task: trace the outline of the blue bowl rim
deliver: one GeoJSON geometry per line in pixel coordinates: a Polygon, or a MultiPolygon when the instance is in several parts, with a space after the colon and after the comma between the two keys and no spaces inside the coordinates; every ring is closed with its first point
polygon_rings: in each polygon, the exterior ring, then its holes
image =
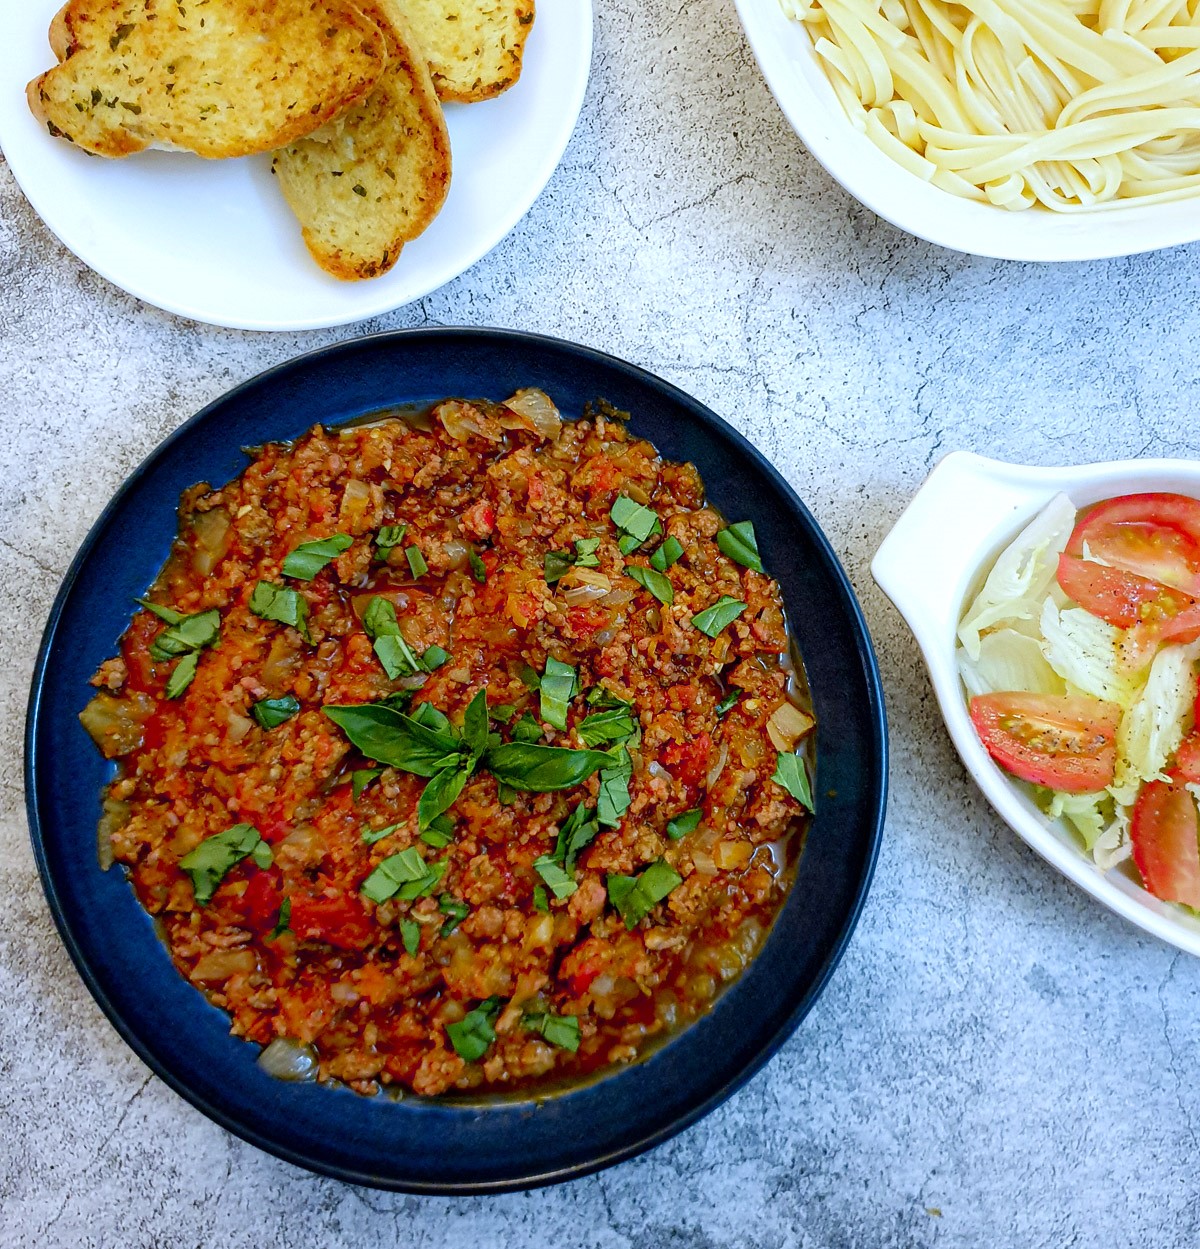
{"type": "Polygon", "coordinates": [[[112,1026],[140,1059],[177,1094],[223,1128],[265,1152],[307,1170],[358,1185],[429,1196],[465,1196],[529,1190],[586,1176],[648,1151],[697,1122],[739,1090],[778,1052],[813,1006],[845,952],[866,901],[878,857],[887,805],[889,743],[881,675],[866,622],[852,585],[822,528],[785,478],[744,435],[687,392],[644,369],[605,352],[548,335],[493,327],[426,326],[351,337],[292,357],[249,378],[215,398],[173,431],[131,472],[93,524],[68,569],[51,608],[34,667],[26,717],[24,779],[32,848],[42,886],[57,930],[80,977],[112,1026]],[[454,341],[484,340],[513,347],[533,346],[567,352],[653,389],[700,424],[737,448],[804,518],[811,541],[838,584],[854,627],[854,643],[867,688],[869,725],[875,762],[869,845],[852,902],[820,970],[784,1020],[739,1073],[683,1113],[637,1139],[581,1163],[526,1176],[476,1183],[412,1183],[360,1172],[291,1149],[212,1104],[158,1058],[125,1021],[94,976],[60,900],[47,861],[38,802],[36,732],[49,655],[73,585],[109,519],[177,441],[233,399],[294,370],[373,344],[382,346],[438,338],[454,341]]]}

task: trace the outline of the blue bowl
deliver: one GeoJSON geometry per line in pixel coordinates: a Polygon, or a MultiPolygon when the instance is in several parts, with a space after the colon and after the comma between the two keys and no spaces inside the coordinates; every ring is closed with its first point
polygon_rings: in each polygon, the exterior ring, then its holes
{"type": "Polygon", "coordinates": [[[865,624],[846,576],[816,522],[779,474],[742,436],[688,395],[639,369],[589,349],[542,337],[495,330],[430,329],[359,338],[303,356],[239,386],[190,419],[134,472],[93,527],[66,576],[50,615],[34,674],[27,724],[26,782],[32,842],[47,899],[67,949],[97,1002],[133,1050],[176,1091],[225,1128],[290,1162],[345,1180],[410,1192],[447,1194],[519,1189],[580,1176],[648,1149],[695,1121],[735,1091],[777,1050],[813,1005],[847,943],[865,898],[881,834],[886,794],[886,725],[879,675],[865,624]],[[815,814],[789,895],[758,957],[703,1017],[645,1058],[597,1081],[548,1096],[510,1096],[471,1102],[361,1097],[342,1088],[280,1083],[256,1067],[257,1046],[229,1036],[228,1018],[179,975],[120,870],[100,871],[95,843],[101,791],[111,772],[76,719],[92,692],[88,680],[128,625],[134,598],[144,593],[170,552],[181,491],[201,480],[223,484],[244,470],[246,446],[296,437],[316,423],[334,424],[400,404],[424,404],[448,396],[503,398],[522,386],[541,386],[568,415],[599,397],[632,414],[631,431],[652,441],[665,457],[697,465],[714,505],[729,517],[753,520],[766,567],[778,579],[810,681],[817,719],[815,814]]]}

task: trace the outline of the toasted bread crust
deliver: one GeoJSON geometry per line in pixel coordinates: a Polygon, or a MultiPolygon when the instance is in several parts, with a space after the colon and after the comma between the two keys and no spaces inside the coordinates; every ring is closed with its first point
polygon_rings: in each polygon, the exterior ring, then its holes
{"type": "Polygon", "coordinates": [[[411,29],[428,58],[435,88],[442,101],[474,102],[491,98],[513,86],[520,77],[525,42],[535,18],[535,0],[405,0],[405,12],[411,29]]]}
{"type": "Polygon", "coordinates": [[[398,0],[375,0],[363,7],[388,30],[388,66],[382,79],[370,95],[332,123],[275,153],[273,167],[285,197],[302,224],[304,241],[317,263],[330,274],[347,281],[381,276],[394,265],[405,243],[420,235],[440,210],[449,188],[451,165],[449,138],[423,52],[412,43],[398,0]]]}
{"type": "Polygon", "coordinates": [[[61,63],[28,84],[30,110],[54,133],[100,156],[121,157],[151,146],[187,149],[209,158],[234,157],[272,150],[316,129],[370,93],[386,67],[386,40],[379,23],[348,0],[208,0],[202,5],[163,0],[70,0],[51,23],[50,40],[61,63]]]}

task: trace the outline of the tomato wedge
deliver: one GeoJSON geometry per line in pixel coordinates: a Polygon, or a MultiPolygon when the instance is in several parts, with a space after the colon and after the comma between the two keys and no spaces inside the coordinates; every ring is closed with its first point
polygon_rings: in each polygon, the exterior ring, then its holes
{"type": "Polygon", "coordinates": [[[1077,558],[1084,555],[1085,547],[1091,555],[1118,569],[1191,593],[1200,592],[1200,500],[1170,493],[1147,493],[1122,496],[1102,502],[1089,509],[1081,516],[1067,544],[1066,553],[1077,558]]]}
{"type": "Polygon", "coordinates": [[[993,759],[1016,777],[1038,785],[1069,792],[1093,792],[1104,788],[1113,781],[1116,754],[1115,737],[1121,709],[1112,703],[1082,695],[1064,696],[1010,692],[978,696],[970,699],[970,715],[979,737],[993,759]]]}
{"type": "Polygon", "coordinates": [[[1171,775],[1177,775],[1185,782],[1200,784],[1200,733],[1194,731],[1190,736],[1184,739],[1177,751],[1175,767],[1171,770],[1171,775]]]}
{"type": "Polygon", "coordinates": [[[1059,585],[1069,597],[1092,614],[1118,627],[1126,629],[1139,625],[1157,626],[1171,621],[1197,606],[1196,600],[1185,593],[1131,572],[1076,558],[1064,553],[1060,556],[1057,577],[1059,585]]]}
{"type": "Polygon", "coordinates": [[[1134,808],[1130,830],[1133,856],[1146,888],[1158,898],[1200,909],[1200,820],[1195,799],[1180,781],[1153,781],[1143,786],[1134,808]]]}

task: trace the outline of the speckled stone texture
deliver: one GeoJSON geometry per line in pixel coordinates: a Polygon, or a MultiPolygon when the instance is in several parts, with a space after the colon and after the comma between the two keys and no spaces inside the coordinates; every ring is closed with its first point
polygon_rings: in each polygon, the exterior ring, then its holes
{"type": "Polygon", "coordinates": [[[1040,464],[1198,451],[1200,247],[1087,266],[1034,267],[960,257],[901,235],[850,200],[800,147],[758,75],[728,0],[600,0],[593,77],[581,123],[561,168],[528,217],[494,254],[420,305],[345,331],[276,336],[235,333],[185,323],[138,304],[84,268],[49,235],[0,167],[0,752],[0,1237],[4,1246],[414,1246],[558,1246],[633,1249],[925,1246],[1194,1246],[1200,1238],[1200,1081],[1196,1076],[1200,965],[1109,915],[1024,848],[971,788],[943,730],[911,637],[868,577],[870,556],[931,465],[954,447],[1040,464]],[[357,332],[427,323],[509,326],[555,334],[613,352],[665,376],[725,415],[777,464],[825,526],[860,594],[884,670],[894,754],[889,822],[872,892],[856,936],[831,985],[797,1035],[747,1088],[703,1122],[646,1157],[557,1189],[489,1199],[425,1200],[358,1190],[281,1164],[220,1130],[153,1078],[119,1040],[86,993],[57,938],[35,874],[22,804],[21,739],[28,679],[49,603],[78,543],[124,475],[170,430],[231,385],[298,352],[357,332]]]}

